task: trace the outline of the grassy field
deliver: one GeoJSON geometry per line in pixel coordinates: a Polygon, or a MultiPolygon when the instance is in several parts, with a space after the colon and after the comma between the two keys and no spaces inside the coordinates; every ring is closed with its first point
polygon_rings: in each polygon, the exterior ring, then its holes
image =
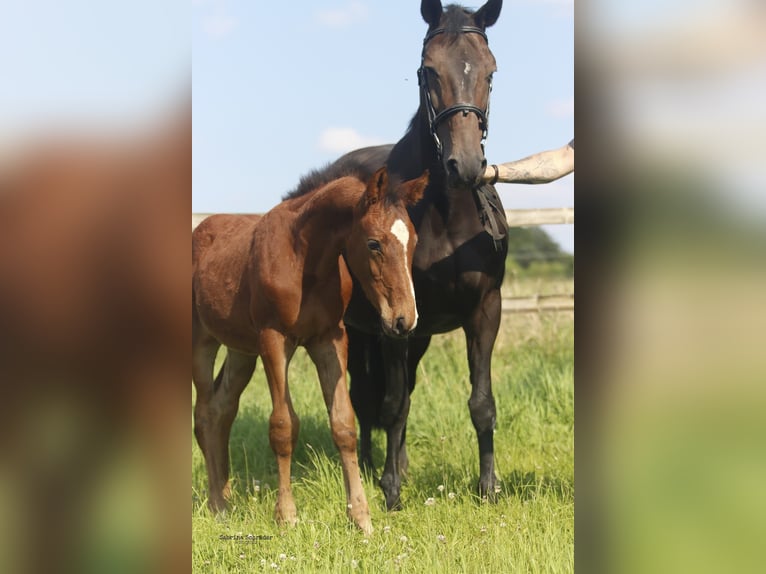
{"type": "MultiPolygon", "coordinates": [[[[411,469],[402,490],[403,511],[386,513],[382,494],[372,476],[364,479],[375,531],[368,540],[347,522],[340,466],[313,366],[302,350],[297,353],[290,368],[292,398],[302,422],[299,444],[293,459],[293,486],[300,522],[295,528],[279,527],[272,518],[276,492],[276,462],[268,444],[267,419],[272,408],[261,364],[244,394],[230,445],[235,488],[229,513],[217,518],[206,510],[206,479],[203,458],[193,438],[192,494],[193,562],[194,572],[572,572],[574,567],[574,496],[573,321],[571,314],[527,314],[505,315],[494,353],[493,377],[498,416],[495,438],[496,470],[502,489],[495,504],[481,503],[475,493],[478,476],[478,451],[467,405],[469,390],[463,333],[436,336],[419,369],[418,384],[413,395],[407,435],[411,469]]],[[[374,436],[374,456],[379,471],[382,466],[386,437],[378,432],[374,436]]]]}

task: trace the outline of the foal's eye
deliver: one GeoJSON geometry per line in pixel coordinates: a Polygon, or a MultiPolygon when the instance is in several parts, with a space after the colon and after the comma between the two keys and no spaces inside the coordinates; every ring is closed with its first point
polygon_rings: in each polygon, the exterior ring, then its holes
{"type": "Polygon", "coordinates": [[[381,245],[379,241],[373,239],[369,239],[367,242],[368,249],[373,252],[376,252],[381,253],[382,251],[381,245]]]}

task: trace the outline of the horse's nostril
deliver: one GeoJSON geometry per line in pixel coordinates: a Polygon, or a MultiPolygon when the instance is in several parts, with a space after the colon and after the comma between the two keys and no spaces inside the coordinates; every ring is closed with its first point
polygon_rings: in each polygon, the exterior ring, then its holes
{"type": "Polygon", "coordinates": [[[488,163],[486,158],[484,158],[481,163],[482,170],[483,172],[486,168],[488,163]]]}
{"type": "Polygon", "coordinates": [[[455,176],[459,176],[458,160],[454,159],[450,159],[445,163],[447,164],[447,168],[450,173],[451,174],[455,176]]]}
{"type": "Polygon", "coordinates": [[[404,317],[401,316],[396,319],[395,326],[395,330],[398,335],[402,335],[406,333],[408,331],[407,330],[405,326],[405,321],[404,317]]]}

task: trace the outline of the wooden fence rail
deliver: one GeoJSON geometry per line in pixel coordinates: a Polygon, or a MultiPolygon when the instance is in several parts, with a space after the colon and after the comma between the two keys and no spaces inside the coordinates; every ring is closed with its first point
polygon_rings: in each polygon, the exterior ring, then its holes
{"type": "MultiPolygon", "coordinates": [[[[505,213],[510,226],[517,227],[557,224],[574,224],[574,208],[548,208],[546,209],[532,209],[506,210],[505,213]]],[[[206,217],[210,215],[206,213],[196,213],[192,215],[192,230],[206,217]]]]}

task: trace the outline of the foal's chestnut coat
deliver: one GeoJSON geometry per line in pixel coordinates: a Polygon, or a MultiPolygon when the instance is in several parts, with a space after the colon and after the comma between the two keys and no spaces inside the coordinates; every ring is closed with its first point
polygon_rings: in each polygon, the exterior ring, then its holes
{"type": "Polygon", "coordinates": [[[349,518],[367,534],[372,530],[368,506],[362,486],[357,462],[355,421],[346,382],[347,342],[343,316],[351,295],[352,281],[346,262],[380,316],[383,330],[391,336],[404,336],[416,326],[417,316],[410,268],[417,238],[405,208],[419,200],[428,179],[427,174],[389,189],[386,168],[381,168],[366,183],[354,177],[343,177],[324,186],[313,194],[285,201],[263,216],[215,215],[203,221],[193,233],[192,376],[198,393],[195,408],[195,434],[206,460],[209,482],[209,504],[214,511],[224,508],[231,491],[228,481],[228,439],[241,394],[251,377],[258,356],[262,357],[273,405],[268,436],[278,464],[279,488],[275,513],[277,521],[295,523],[297,519],[290,483],[291,454],[298,439],[299,421],[292,407],[286,369],[297,345],[304,345],[316,366],[329,416],[334,441],[341,454],[349,518]],[[214,360],[221,343],[228,348],[227,360],[216,378],[213,373],[214,360]]]}

